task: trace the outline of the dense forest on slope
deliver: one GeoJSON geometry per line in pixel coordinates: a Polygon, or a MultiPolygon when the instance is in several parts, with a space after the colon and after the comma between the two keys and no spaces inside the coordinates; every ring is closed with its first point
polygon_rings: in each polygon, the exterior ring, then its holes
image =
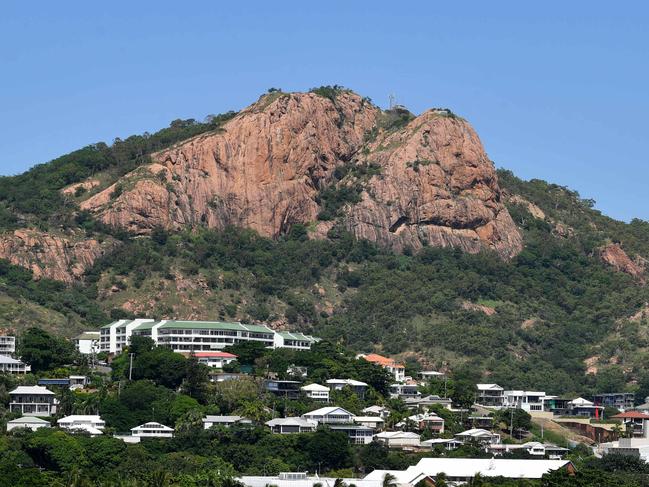
{"type": "Polygon", "coordinates": [[[507,208],[524,235],[525,249],[509,262],[488,251],[470,256],[457,250],[426,247],[420,252],[393,253],[366,241],[358,241],[335,223],[338,206],[329,193],[322,196],[334,225],[324,240],[311,239],[313,225],[294,225],[288,234],[274,241],[249,230],[230,228],[220,231],[199,227],[177,232],[156,228],[149,237],[137,237],[97,222],[89,213],[78,210],[78,197],[105,188],[148,158],[151,152],[198,134],[215,130],[235,114],[231,112],[202,122],[177,121],[155,134],[129,137],[112,145],[97,143],[16,176],[0,178],[0,228],[6,232],[22,226],[51,230],[81,229],[88,237],[116,240],[114,250],[94,263],[78,283],[67,284],[47,279],[32,280],[31,271],[0,261],[0,320],[14,327],[36,324],[69,336],[85,328],[95,328],[110,319],[133,316],[220,319],[269,322],[273,325],[303,330],[340,341],[358,351],[378,350],[439,368],[465,367],[504,385],[544,389],[552,393],[602,391],[628,387],[649,394],[649,377],[642,367],[649,357],[649,333],[645,317],[631,319],[649,300],[649,291],[639,280],[605,265],[598,256],[601,246],[617,241],[634,260],[649,258],[649,223],[637,219],[628,224],[608,218],[593,208],[594,203],[563,187],[538,180],[522,181],[505,169],[498,172],[507,208]],[[60,190],[91,177],[98,181],[97,186],[76,188],[70,195],[60,190]]]}

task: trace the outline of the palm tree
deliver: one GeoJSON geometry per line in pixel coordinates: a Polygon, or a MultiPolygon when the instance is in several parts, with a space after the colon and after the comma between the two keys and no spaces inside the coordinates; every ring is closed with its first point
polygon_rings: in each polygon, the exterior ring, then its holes
{"type": "Polygon", "coordinates": [[[334,483],[334,486],[332,487],[348,487],[346,483],[340,478],[337,478],[334,483]]]}
{"type": "Polygon", "coordinates": [[[397,487],[396,477],[390,473],[386,473],[383,479],[382,483],[382,487],[397,487]]]}

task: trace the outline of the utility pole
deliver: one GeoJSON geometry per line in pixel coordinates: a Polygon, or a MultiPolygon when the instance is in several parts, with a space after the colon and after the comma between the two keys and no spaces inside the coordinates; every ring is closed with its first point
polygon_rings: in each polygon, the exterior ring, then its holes
{"type": "Polygon", "coordinates": [[[510,419],[510,436],[513,437],[513,424],[514,408],[511,408],[510,419]]]}
{"type": "Polygon", "coordinates": [[[129,373],[129,381],[133,380],[132,379],[133,360],[134,353],[129,353],[130,360],[129,373]]]}

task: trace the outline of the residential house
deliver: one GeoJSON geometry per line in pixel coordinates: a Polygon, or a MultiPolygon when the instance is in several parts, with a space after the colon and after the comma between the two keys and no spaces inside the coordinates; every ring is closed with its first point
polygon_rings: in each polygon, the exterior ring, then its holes
{"type": "Polygon", "coordinates": [[[297,332],[274,332],[274,348],[287,348],[297,350],[309,350],[313,344],[317,343],[320,339],[315,337],[297,332]]]}
{"type": "Polygon", "coordinates": [[[59,427],[66,429],[72,432],[84,432],[90,434],[91,436],[95,436],[103,434],[103,430],[105,427],[105,421],[101,419],[101,417],[97,415],[69,415],[58,420],[57,423],[59,427]]]}
{"type": "Polygon", "coordinates": [[[626,427],[626,431],[631,431],[633,437],[642,437],[649,438],[649,415],[640,411],[628,411],[613,416],[609,419],[618,419],[622,421],[626,427]]]}
{"type": "Polygon", "coordinates": [[[604,393],[602,394],[597,394],[593,396],[593,402],[597,405],[607,407],[612,407],[622,411],[633,409],[635,400],[635,393],[604,393]]]}
{"type": "Polygon", "coordinates": [[[390,415],[390,409],[386,407],[377,405],[375,405],[364,408],[361,412],[367,415],[378,416],[386,420],[390,415]]]}
{"type": "Polygon", "coordinates": [[[394,431],[386,432],[388,431],[374,435],[375,440],[391,448],[419,447],[420,443],[420,435],[414,432],[394,431]]]}
{"type": "Polygon", "coordinates": [[[636,407],[634,409],[642,412],[649,413],[649,397],[645,397],[644,403],[636,407]]]}
{"type": "Polygon", "coordinates": [[[541,457],[546,457],[552,459],[561,459],[571,450],[552,444],[546,444],[538,442],[527,442],[522,444],[513,444],[501,443],[488,445],[487,451],[495,455],[501,455],[517,451],[523,451],[532,456],[541,457]]]}
{"type": "Polygon", "coordinates": [[[174,429],[157,422],[148,422],[131,429],[131,433],[133,437],[142,438],[169,438],[173,437],[174,429]]]}
{"type": "Polygon", "coordinates": [[[604,407],[595,405],[594,403],[583,398],[580,397],[568,402],[568,408],[567,415],[589,417],[591,418],[596,417],[602,417],[604,407]]]}
{"type": "Polygon", "coordinates": [[[373,363],[380,366],[385,369],[389,372],[394,376],[395,381],[400,382],[405,381],[405,366],[402,364],[397,362],[393,359],[379,355],[380,354],[371,353],[369,354],[363,354],[359,355],[359,358],[362,358],[369,362],[373,363]]]}
{"type": "Polygon", "coordinates": [[[468,429],[476,428],[485,429],[492,429],[494,424],[494,416],[486,416],[472,415],[465,418],[463,424],[468,429]]]}
{"type": "Polygon", "coordinates": [[[366,392],[368,388],[368,384],[361,381],[350,379],[340,379],[334,378],[326,381],[326,384],[333,390],[341,390],[345,387],[350,387],[354,393],[360,397],[360,398],[364,398],[366,392]]]}
{"type": "Polygon", "coordinates": [[[234,415],[225,416],[217,415],[208,415],[202,420],[204,429],[208,429],[214,426],[229,427],[235,424],[252,424],[251,420],[240,416],[234,415]]]}
{"type": "Polygon", "coordinates": [[[4,355],[0,355],[0,373],[21,374],[25,374],[31,371],[31,366],[26,364],[20,360],[4,355]]]}
{"type": "Polygon", "coordinates": [[[56,414],[59,402],[56,398],[55,394],[46,388],[39,386],[20,386],[10,392],[10,399],[9,410],[15,413],[19,413],[24,416],[51,416],[56,414]]]}
{"type": "Polygon", "coordinates": [[[2,335],[0,337],[0,355],[12,357],[15,353],[16,347],[16,339],[14,336],[2,335]]]}
{"type": "Polygon", "coordinates": [[[455,437],[457,439],[464,442],[469,441],[476,441],[486,445],[500,443],[501,438],[499,434],[493,433],[487,430],[482,429],[478,428],[467,430],[456,434],[455,437]]]}
{"type": "Polygon", "coordinates": [[[417,374],[422,380],[427,381],[431,380],[432,379],[442,379],[446,377],[445,373],[431,370],[432,371],[421,371],[417,374]]]}
{"type": "Polygon", "coordinates": [[[264,389],[268,392],[280,397],[283,397],[289,399],[298,399],[301,394],[300,388],[302,382],[289,380],[275,380],[269,379],[264,381],[264,389]]]}
{"type": "Polygon", "coordinates": [[[298,417],[288,417],[286,418],[276,418],[266,422],[265,424],[270,427],[271,431],[278,434],[290,434],[312,432],[317,429],[318,423],[314,421],[298,417]]]}
{"type": "Polygon", "coordinates": [[[354,415],[348,411],[340,407],[334,406],[328,406],[311,411],[302,415],[302,418],[314,421],[320,424],[349,424],[353,423],[354,415]]]}
{"type": "Polygon", "coordinates": [[[8,421],[6,426],[7,432],[17,429],[22,428],[29,429],[33,431],[45,427],[51,427],[49,421],[44,420],[34,416],[23,416],[23,417],[15,419],[8,421]]]}
{"type": "Polygon", "coordinates": [[[75,345],[78,352],[84,355],[91,355],[96,354],[100,352],[100,343],[101,333],[98,331],[86,331],[74,337],[73,341],[75,345]]]}
{"type": "Polygon", "coordinates": [[[450,410],[452,407],[452,400],[448,398],[443,398],[437,395],[428,395],[423,397],[407,397],[403,399],[407,408],[410,409],[429,408],[434,405],[439,405],[445,408],[450,410]]]}
{"type": "Polygon", "coordinates": [[[396,425],[397,427],[401,428],[406,427],[409,423],[414,425],[418,430],[422,431],[426,429],[436,434],[444,433],[444,419],[433,413],[423,413],[421,414],[416,414],[408,417],[396,425]]]}
{"type": "Polygon", "coordinates": [[[372,442],[373,436],[375,432],[374,429],[365,426],[352,424],[328,424],[327,427],[333,431],[336,431],[344,433],[348,436],[350,443],[358,445],[368,444],[372,442]]]}
{"type": "Polygon", "coordinates": [[[308,398],[316,401],[329,402],[330,388],[322,385],[313,383],[305,386],[300,387],[300,389],[304,394],[308,398]]]}
{"type": "Polygon", "coordinates": [[[418,386],[415,384],[397,383],[389,386],[389,391],[391,398],[399,398],[403,399],[420,398],[421,394],[418,389],[418,386]]]}
{"type": "Polygon", "coordinates": [[[644,460],[645,462],[649,463],[649,438],[620,438],[616,441],[608,442],[600,444],[597,451],[599,455],[616,454],[626,455],[644,460]]]}
{"type": "Polygon", "coordinates": [[[363,426],[373,429],[375,431],[381,431],[383,428],[385,423],[384,419],[379,416],[355,416],[353,419],[354,423],[363,426]]]}
{"type": "Polygon", "coordinates": [[[197,359],[198,362],[211,368],[222,369],[224,365],[227,365],[237,360],[237,355],[232,354],[228,352],[220,351],[209,351],[205,352],[195,352],[194,355],[197,359]]]}
{"type": "Polygon", "coordinates": [[[274,476],[242,476],[234,479],[247,487],[267,487],[271,486],[284,487],[332,487],[339,484],[344,485],[353,485],[357,487],[383,487],[383,480],[367,480],[352,478],[345,478],[339,479],[331,477],[324,477],[317,474],[309,476],[307,472],[282,472],[274,476]]]}
{"type": "Polygon", "coordinates": [[[540,412],[544,411],[544,399],[546,396],[545,392],[520,390],[506,390],[504,393],[504,406],[508,408],[516,408],[521,409],[527,412],[540,412]]]}
{"type": "Polygon", "coordinates": [[[547,396],[543,399],[544,405],[544,411],[551,412],[556,415],[567,415],[569,411],[570,407],[571,398],[562,397],[554,396],[547,396]]]}
{"type": "Polygon", "coordinates": [[[82,389],[86,387],[89,383],[88,377],[83,375],[69,375],[69,386],[71,390],[78,389],[82,389]]]}
{"type": "Polygon", "coordinates": [[[514,459],[474,458],[423,458],[415,465],[403,471],[387,470],[374,470],[363,479],[368,480],[377,480],[384,479],[387,472],[393,476],[395,485],[414,485],[424,479],[435,479],[439,474],[444,473],[447,482],[452,485],[456,485],[469,482],[478,475],[483,478],[491,478],[502,477],[508,479],[540,479],[546,474],[559,470],[564,470],[573,476],[575,472],[574,464],[567,460],[514,459]]]}
{"type": "Polygon", "coordinates": [[[456,449],[463,445],[463,441],[458,440],[454,438],[435,438],[420,442],[420,447],[425,448],[429,448],[434,449],[440,447],[447,451],[451,451],[456,449]]]}
{"type": "Polygon", "coordinates": [[[476,385],[478,392],[476,400],[476,404],[487,407],[491,407],[500,408],[504,406],[505,399],[504,394],[504,389],[497,384],[489,384],[481,383],[476,385]]]}

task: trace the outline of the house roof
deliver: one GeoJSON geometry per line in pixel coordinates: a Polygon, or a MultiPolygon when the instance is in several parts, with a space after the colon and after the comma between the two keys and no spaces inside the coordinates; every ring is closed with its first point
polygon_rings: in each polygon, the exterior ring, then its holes
{"type": "Polygon", "coordinates": [[[382,432],[375,435],[376,438],[385,439],[406,438],[415,439],[419,439],[420,435],[416,433],[412,432],[394,431],[385,431],[387,432],[382,432]]]}
{"type": "Polygon", "coordinates": [[[132,430],[130,431],[137,431],[151,429],[155,429],[162,430],[170,432],[172,432],[175,430],[173,428],[169,427],[157,422],[148,422],[130,429],[132,430]]]}
{"type": "Polygon", "coordinates": [[[0,364],[24,364],[23,362],[17,359],[15,359],[11,357],[3,355],[0,355],[0,364]]]}
{"type": "Polygon", "coordinates": [[[313,384],[306,385],[301,387],[300,389],[306,391],[330,391],[330,388],[316,383],[311,383],[313,384]]]}
{"type": "Polygon", "coordinates": [[[98,331],[86,331],[73,338],[76,340],[92,340],[96,339],[100,337],[100,332],[98,331]]]}
{"type": "Polygon", "coordinates": [[[41,386],[19,386],[10,392],[10,394],[22,394],[43,395],[54,395],[54,393],[46,388],[41,386]]]}
{"type": "Polygon", "coordinates": [[[211,423],[234,423],[246,419],[240,416],[234,415],[207,415],[203,420],[204,423],[208,422],[211,423]]]}
{"type": "Polygon", "coordinates": [[[354,421],[359,423],[368,422],[379,422],[383,423],[384,419],[379,416],[354,416],[354,421]]]}
{"type": "Polygon", "coordinates": [[[645,413],[643,413],[639,411],[628,411],[626,412],[617,414],[613,416],[612,417],[612,418],[619,419],[649,419],[649,415],[645,413]]]}
{"type": "Polygon", "coordinates": [[[297,332],[291,332],[283,331],[281,332],[277,332],[282,338],[290,340],[294,340],[305,341],[309,342],[314,343],[318,341],[318,339],[312,336],[297,332]]]}
{"type": "Polygon", "coordinates": [[[398,363],[393,359],[379,355],[380,354],[370,353],[362,356],[365,360],[382,366],[388,366],[400,368],[405,368],[404,365],[398,363]]]}
{"type": "Polygon", "coordinates": [[[313,427],[317,426],[317,422],[309,420],[299,417],[289,417],[285,418],[275,418],[264,423],[270,427],[277,426],[292,426],[309,427],[313,427]]]}
{"type": "Polygon", "coordinates": [[[352,386],[357,386],[364,387],[368,386],[368,384],[363,382],[352,379],[339,379],[335,378],[333,379],[329,379],[325,382],[328,384],[344,384],[352,386]]]}
{"type": "Polygon", "coordinates": [[[50,422],[37,417],[31,416],[25,416],[20,418],[19,418],[8,421],[7,424],[40,424],[44,425],[45,424],[50,425],[50,422]]]}
{"type": "Polygon", "coordinates": [[[68,415],[58,420],[58,424],[63,424],[82,421],[87,422],[104,423],[104,420],[98,415],[68,415]]]}
{"type": "Polygon", "coordinates": [[[568,403],[574,406],[592,406],[595,404],[594,403],[585,399],[581,397],[579,397],[575,399],[568,403]]]}
{"type": "Polygon", "coordinates": [[[115,325],[122,325],[130,321],[131,320],[117,320],[101,327],[99,328],[102,329],[106,329],[110,328],[115,325]]]}
{"type": "Polygon", "coordinates": [[[307,416],[324,416],[329,415],[335,413],[346,414],[344,415],[354,416],[353,414],[343,408],[334,406],[328,406],[330,407],[325,407],[314,410],[304,414],[302,417],[307,416]]]}
{"type": "Polygon", "coordinates": [[[273,330],[266,326],[261,325],[243,324],[239,322],[200,321],[184,321],[168,320],[161,324],[158,329],[214,329],[238,331],[247,331],[274,334],[273,330]]]}
{"type": "Polygon", "coordinates": [[[234,354],[226,352],[220,351],[209,351],[205,352],[194,352],[194,355],[198,358],[229,358],[236,359],[238,356],[234,354]]]}
{"type": "Polygon", "coordinates": [[[480,384],[476,384],[477,389],[482,391],[483,390],[498,390],[500,391],[505,390],[502,387],[497,384],[491,383],[478,383],[480,384]]]}
{"type": "Polygon", "coordinates": [[[540,479],[546,473],[563,468],[572,463],[567,460],[552,460],[494,459],[458,458],[424,458],[416,465],[412,469],[431,477],[443,472],[449,477],[474,477],[478,474],[484,477],[494,477],[540,479]]]}
{"type": "Polygon", "coordinates": [[[380,413],[385,411],[389,411],[389,408],[382,406],[376,405],[372,405],[374,406],[370,406],[363,409],[362,412],[367,413],[380,413]]]}
{"type": "Polygon", "coordinates": [[[493,436],[493,433],[490,432],[484,429],[476,428],[472,429],[470,429],[456,434],[456,436],[469,436],[474,437],[489,436],[493,436]]]}

